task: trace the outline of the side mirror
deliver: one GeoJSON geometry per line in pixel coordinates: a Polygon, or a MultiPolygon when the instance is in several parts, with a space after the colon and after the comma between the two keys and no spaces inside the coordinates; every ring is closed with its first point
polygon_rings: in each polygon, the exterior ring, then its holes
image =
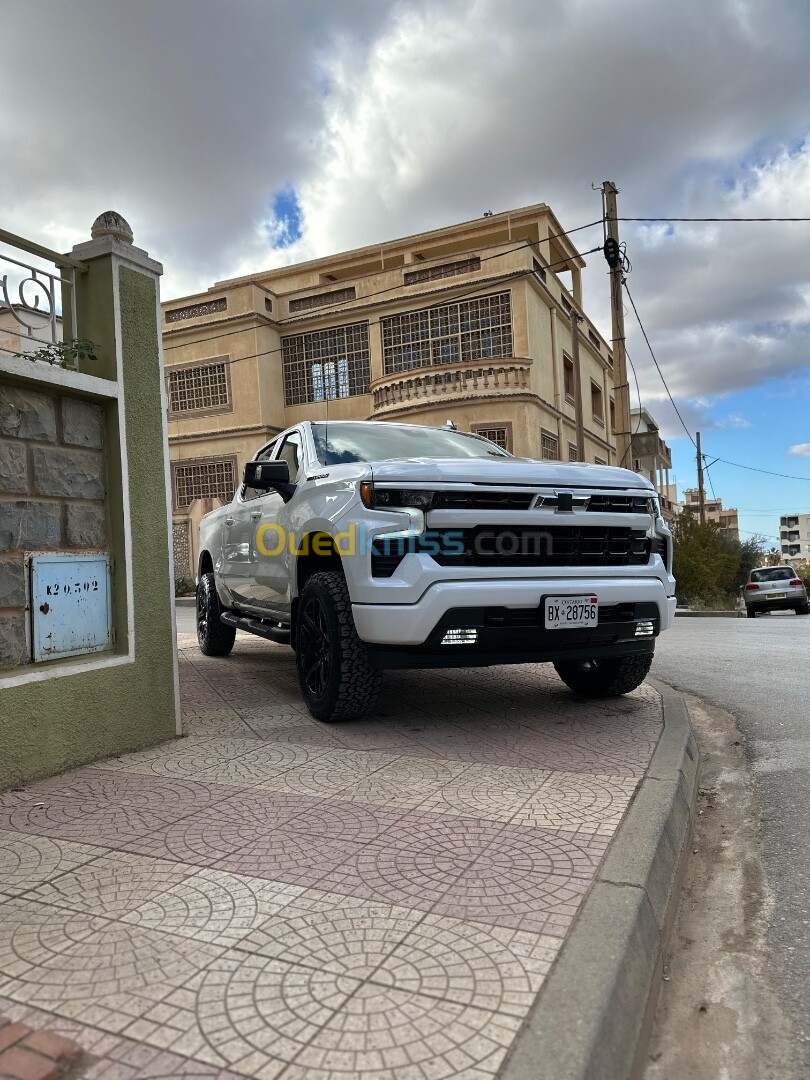
{"type": "Polygon", "coordinates": [[[244,483],[246,487],[264,491],[279,490],[283,494],[290,489],[289,464],[285,461],[252,461],[245,464],[244,475],[244,483]]]}

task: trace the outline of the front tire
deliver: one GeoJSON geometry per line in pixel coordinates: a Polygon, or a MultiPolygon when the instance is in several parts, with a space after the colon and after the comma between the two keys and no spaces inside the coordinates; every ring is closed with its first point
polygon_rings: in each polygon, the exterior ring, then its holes
{"type": "Polygon", "coordinates": [[[353,620],[350,598],[344,576],[338,572],[320,572],[307,579],[298,602],[296,636],[296,664],[302,696],[311,714],[321,721],[334,722],[356,718],[371,709],[377,701],[381,685],[381,672],[372,666],[365,645],[358,637],[353,620]]]}
{"type": "Polygon", "coordinates": [[[214,574],[209,572],[201,575],[197,589],[197,630],[198,642],[201,652],[208,656],[226,656],[232,651],[235,641],[236,629],[223,623],[220,618],[222,610],[216,590],[214,574]]]}
{"type": "Polygon", "coordinates": [[[641,685],[649,672],[653,661],[653,653],[645,653],[590,661],[586,663],[568,662],[559,662],[554,665],[559,676],[573,692],[583,697],[596,698],[605,698],[621,696],[631,692],[641,685]]]}

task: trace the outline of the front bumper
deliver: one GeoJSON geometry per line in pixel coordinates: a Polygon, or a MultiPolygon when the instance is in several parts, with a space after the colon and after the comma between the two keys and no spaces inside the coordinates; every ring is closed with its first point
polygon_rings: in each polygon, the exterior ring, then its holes
{"type": "MultiPolygon", "coordinates": [[[[450,612],[459,609],[505,609],[530,613],[538,610],[543,596],[597,595],[600,607],[616,608],[625,605],[654,605],[658,614],[656,632],[668,629],[674,617],[676,598],[668,596],[660,579],[651,577],[614,579],[598,578],[539,578],[500,580],[460,580],[433,583],[413,604],[352,604],[353,616],[359,637],[368,644],[407,647],[424,646],[450,612]]],[[[580,633],[579,629],[548,632],[565,647],[566,635],[580,633]]]]}

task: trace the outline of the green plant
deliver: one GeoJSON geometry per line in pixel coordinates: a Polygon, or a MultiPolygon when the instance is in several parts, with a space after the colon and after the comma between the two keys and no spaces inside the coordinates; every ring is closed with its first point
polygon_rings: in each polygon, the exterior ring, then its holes
{"type": "Polygon", "coordinates": [[[38,361],[65,368],[75,368],[80,361],[88,361],[92,362],[96,360],[95,344],[87,339],[74,339],[69,341],[58,342],[46,345],[33,352],[18,352],[13,354],[17,357],[34,361],[38,361]]]}
{"type": "Polygon", "coordinates": [[[195,583],[190,578],[180,576],[175,578],[175,597],[186,597],[195,595],[196,591],[195,583]]]}
{"type": "Polygon", "coordinates": [[[742,560],[741,545],[726,534],[716,523],[708,522],[702,524],[688,508],[672,525],[676,591],[679,603],[693,608],[728,609],[735,607],[742,560]]]}

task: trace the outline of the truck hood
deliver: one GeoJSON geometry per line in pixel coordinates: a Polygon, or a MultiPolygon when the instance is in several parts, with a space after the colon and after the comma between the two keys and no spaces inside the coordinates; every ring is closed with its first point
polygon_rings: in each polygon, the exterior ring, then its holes
{"type": "Polygon", "coordinates": [[[375,483],[393,482],[418,484],[447,483],[546,486],[557,485],[569,488],[601,488],[654,490],[651,482],[638,474],[622,468],[592,465],[579,462],[569,463],[510,458],[431,459],[413,458],[369,463],[375,483]]]}

